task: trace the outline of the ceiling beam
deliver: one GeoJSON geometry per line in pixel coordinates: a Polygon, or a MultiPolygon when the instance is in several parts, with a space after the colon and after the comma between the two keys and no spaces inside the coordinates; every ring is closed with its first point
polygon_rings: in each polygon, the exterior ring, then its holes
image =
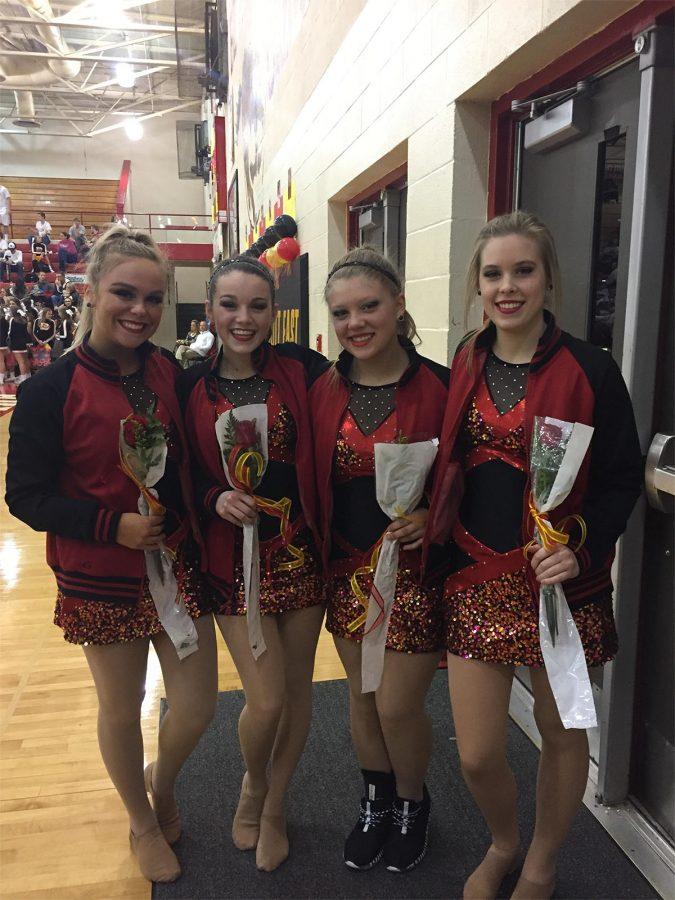
{"type": "MultiPolygon", "coordinates": [[[[3,50],[2,55],[6,57],[17,57],[82,61],[102,63],[126,63],[146,66],[149,62],[153,65],[168,68],[175,68],[179,65],[176,60],[157,60],[150,58],[143,59],[130,57],[98,57],[89,55],[77,54],[62,55],[58,53],[17,50],[3,50]]],[[[194,68],[203,68],[199,62],[181,64],[194,68]]]]}
{"type": "MultiPolygon", "coordinates": [[[[49,93],[66,95],[73,98],[73,91],[77,95],[87,98],[87,102],[91,102],[91,97],[96,95],[90,94],[86,89],[80,93],[76,88],[44,87],[28,83],[24,85],[18,85],[14,84],[7,86],[0,83],[0,91],[6,91],[13,92],[16,90],[24,90],[35,91],[41,93],[49,93]]],[[[127,91],[106,91],[105,96],[106,100],[121,96],[124,97],[129,96],[133,100],[133,90],[127,91]]],[[[175,94],[155,95],[154,100],[173,102],[185,99],[175,94]]],[[[148,94],[148,102],[150,99],[151,94],[148,94]]]]}
{"type": "MultiPolygon", "coordinates": [[[[2,16],[2,24],[19,24],[46,25],[64,28],[94,29],[121,32],[134,31],[173,35],[175,31],[173,26],[153,25],[146,25],[138,23],[125,23],[118,28],[111,28],[109,24],[99,24],[81,21],[62,21],[52,18],[35,18],[28,16],[2,16]]],[[[204,27],[180,26],[177,30],[181,33],[204,34],[204,27]]]]}
{"type": "MultiPolygon", "coordinates": [[[[160,117],[168,113],[176,112],[189,107],[202,104],[200,100],[192,100],[167,109],[135,117],[135,121],[142,122],[156,117],[160,117]]],[[[91,137],[114,130],[125,127],[125,122],[121,122],[116,124],[93,130],[89,132],[88,136],[91,137]]]]}

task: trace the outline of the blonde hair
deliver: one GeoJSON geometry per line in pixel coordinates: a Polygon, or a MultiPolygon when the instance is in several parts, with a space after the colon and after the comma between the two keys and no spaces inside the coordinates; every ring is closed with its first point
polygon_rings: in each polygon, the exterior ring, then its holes
{"type": "MultiPolygon", "coordinates": [[[[102,277],[115,266],[126,259],[146,259],[156,263],[165,275],[168,274],[168,261],[152,237],[143,232],[118,225],[114,225],[107,229],[96,242],[90,252],[85,277],[85,281],[91,292],[95,295],[102,277]]],[[[75,336],[70,350],[81,344],[86,334],[91,330],[93,323],[93,309],[88,303],[83,302],[75,336]]]]}
{"type": "MultiPolygon", "coordinates": [[[[481,230],[476,240],[466,276],[465,291],[464,324],[467,329],[470,311],[477,297],[479,288],[479,277],[483,250],[488,241],[495,238],[518,235],[533,241],[538,249],[544,269],[550,300],[545,300],[545,304],[556,314],[562,299],[562,286],[559,264],[553,236],[547,226],[536,215],[520,210],[495,217],[486,223],[481,230]]],[[[465,346],[469,346],[469,365],[470,365],[476,340],[480,334],[486,330],[491,322],[487,321],[466,340],[465,346]]]]}
{"type": "MultiPolygon", "coordinates": [[[[384,255],[374,248],[367,246],[351,249],[335,263],[329,274],[325,288],[324,295],[327,302],[332,285],[337,281],[357,277],[369,278],[375,280],[381,285],[386,288],[393,298],[403,294],[403,283],[398,271],[384,255]]],[[[405,339],[420,342],[414,321],[411,315],[405,309],[402,320],[398,324],[398,334],[405,339]]]]}

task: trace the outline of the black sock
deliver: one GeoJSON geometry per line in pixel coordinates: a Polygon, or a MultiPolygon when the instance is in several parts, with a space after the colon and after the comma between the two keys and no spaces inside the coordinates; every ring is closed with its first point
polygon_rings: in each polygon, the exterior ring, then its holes
{"type": "Polygon", "coordinates": [[[395,785],[395,780],[393,772],[384,772],[361,769],[364,781],[364,789],[365,795],[368,800],[392,800],[396,792],[395,785]]]}

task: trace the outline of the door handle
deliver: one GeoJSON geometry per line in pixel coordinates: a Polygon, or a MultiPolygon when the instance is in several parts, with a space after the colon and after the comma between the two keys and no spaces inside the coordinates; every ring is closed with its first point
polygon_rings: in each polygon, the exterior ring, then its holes
{"type": "Polygon", "coordinates": [[[675,509],[675,462],[674,458],[675,436],[655,433],[647,455],[645,469],[645,486],[648,500],[651,506],[659,511],[672,514],[675,509]]]}

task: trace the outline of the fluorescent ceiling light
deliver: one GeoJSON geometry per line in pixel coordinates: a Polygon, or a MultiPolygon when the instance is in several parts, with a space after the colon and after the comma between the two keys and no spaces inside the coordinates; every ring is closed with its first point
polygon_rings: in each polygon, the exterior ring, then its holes
{"type": "Polygon", "coordinates": [[[130,88],[134,86],[136,77],[134,67],[128,63],[118,63],[116,66],[116,75],[118,86],[125,88],[130,88]]]}
{"type": "Polygon", "coordinates": [[[127,135],[130,140],[135,141],[140,140],[143,136],[144,131],[141,122],[135,119],[131,119],[126,122],[124,127],[127,135]]]}

